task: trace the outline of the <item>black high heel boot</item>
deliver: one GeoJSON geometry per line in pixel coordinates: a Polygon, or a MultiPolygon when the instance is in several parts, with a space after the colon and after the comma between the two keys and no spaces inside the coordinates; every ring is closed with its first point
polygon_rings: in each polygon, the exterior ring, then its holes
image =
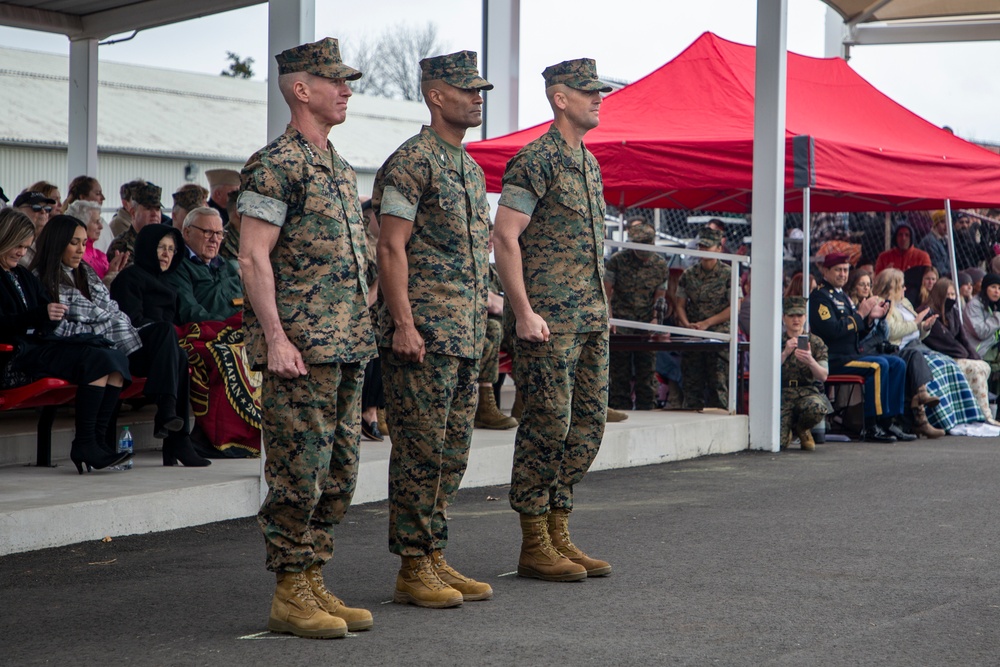
{"type": "Polygon", "coordinates": [[[90,385],[78,386],[75,400],[76,416],[76,433],[72,444],[70,458],[81,475],[85,465],[89,473],[93,469],[100,469],[119,464],[130,458],[131,453],[113,454],[106,451],[98,444],[96,437],[96,426],[98,415],[105,392],[105,387],[90,385]]]}
{"type": "Polygon", "coordinates": [[[158,439],[165,439],[171,434],[182,430],[185,425],[183,418],[178,415],[176,409],[177,401],[175,397],[161,393],[156,399],[157,410],[154,420],[154,437],[158,439]]]}
{"type": "Polygon", "coordinates": [[[117,424],[118,401],[123,387],[114,386],[109,384],[104,389],[104,393],[96,417],[95,433],[98,446],[112,454],[118,453],[114,437],[117,424]]]}
{"type": "Polygon", "coordinates": [[[163,449],[163,466],[174,466],[179,462],[187,467],[203,467],[211,465],[211,460],[201,457],[195,450],[188,434],[173,434],[164,440],[163,449]]]}

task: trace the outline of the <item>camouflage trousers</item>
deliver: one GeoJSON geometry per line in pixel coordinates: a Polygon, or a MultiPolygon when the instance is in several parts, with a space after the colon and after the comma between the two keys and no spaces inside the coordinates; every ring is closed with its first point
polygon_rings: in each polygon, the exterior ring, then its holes
{"type": "Polygon", "coordinates": [[[389,348],[382,348],[382,352],[387,424],[392,445],[389,466],[389,548],[392,553],[408,557],[418,557],[446,547],[448,538],[447,507],[455,498],[467,465],[478,393],[479,360],[427,353],[422,364],[400,360],[389,348]]]}
{"type": "Polygon", "coordinates": [[[487,383],[494,384],[499,380],[499,358],[503,329],[501,321],[493,318],[487,318],[486,334],[484,338],[482,356],[480,361],[479,384],[487,383]]]}
{"type": "Polygon", "coordinates": [[[705,407],[728,409],[728,386],[729,354],[727,350],[718,352],[682,352],[681,357],[681,371],[684,400],[683,407],[687,409],[701,409],[705,407]]]}
{"type": "Polygon", "coordinates": [[[780,419],[780,430],[781,446],[786,447],[790,444],[796,433],[800,431],[810,430],[824,420],[829,411],[829,400],[813,388],[802,387],[782,388],[781,396],[780,419]]]}
{"type": "MultiPolygon", "coordinates": [[[[650,351],[610,352],[610,371],[609,406],[616,409],[629,410],[633,409],[632,395],[634,390],[635,408],[641,410],[650,410],[656,408],[657,383],[655,379],[655,352],[650,351]]],[[[618,332],[624,334],[638,334],[647,333],[642,330],[618,327],[618,332]]]]}
{"type": "Polygon", "coordinates": [[[515,339],[513,361],[515,375],[524,406],[516,436],[509,500],[512,508],[521,514],[540,515],[554,509],[572,510],[574,485],[581,481],[596,457],[604,434],[608,391],[608,330],[597,332],[570,334],[552,334],[548,342],[536,343],[515,339]]]}
{"type": "Polygon", "coordinates": [[[285,379],[267,371],[263,373],[262,400],[262,428],[264,452],[266,456],[265,477],[269,490],[257,518],[266,542],[268,569],[275,572],[302,571],[317,563],[322,565],[332,558],[334,545],[334,526],[340,522],[351,502],[357,478],[360,431],[360,402],[364,364],[330,364],[311,365],[308,375],[293,379],[285,379]]]}

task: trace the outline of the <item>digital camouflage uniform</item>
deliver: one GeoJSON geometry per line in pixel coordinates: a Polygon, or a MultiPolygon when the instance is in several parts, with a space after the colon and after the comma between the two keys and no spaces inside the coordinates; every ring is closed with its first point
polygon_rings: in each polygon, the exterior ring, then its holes
{"type": "MultiPolygon", "coordinates": [[[[486,383],[495,384],[499,378],[499,354],[502,348],[503,332],[503,316],[488,315],[486,326],[486,333],[483,340],[483,349],[480,361],[479,383],[486,383]]],[[[504,292],[494,265],[490,263],[489,270],[488,290],[499,295],[504,292]]]]}
{"type": "MultiPolygon", "coordinates": [[[[830,409],[829,401],[814,378],[811,371],[792,354],[781,365],[780,427],[781,447],[785,448],[791,443],[794,433],[809,430],[824,420],[830,409]]],[[[809,339],[812,355],[823,367],[828,365],[828,348],[819,337],[809,333],[809,339]]],[[[784,331],[781,338],[781,349],[783,350],[788,337],[784,331]]]]}
{"type": "Polygon", "coordinates": [[[457,493],[467,463],[478,393],[479,361],[487,324],[488,236],[489,212],[483,172],[467,152],[446,143],[428,126],[393,152],[376,174],[372,203],[380,222],[387,214],[413,222],[412,234],[407,245],[408,295],[415,327],[424,340],[426,353],[422,363],[401,360],[391,349],[395,325],[386,303],[381,305],[379,338],[386,403],[386,420],[392,443],[389,476],[390,527],[389,544],[391,553],[406,557],[422,557],[447,546],[446,509],[457,493]]]}
{"type": "MultiPolygon", "coordinates": [[[[656,293],[665,289],[669,274],[668,263],[662,256],[653,252],[627,249],[615,253],[606,264],[604,282],[612,286],[611,313],[614,318],[648,323],[653,322],[656,293]]],[[[616,409],[632,410],[633,406],[632,395],[634,381],[635,407],[643,411],[656,408],[655,351],[635,351],[631,352],[610,352],[610,375],[609,406],[616,409]]],[[[629,230],[629,241],[640,243],[654,243],[654,231],[650,225],[637,225],[629,230]]],[[[650,334],[648,330],[619,327],[615,330],[621,334],[650,334]]]]}
{"type": "Polygon", "coordinates": [[[360,432],[360,399],[364,365],[375,353],[373,332],[367,315],[366,242],[354,171],[327,142],[324,150],[311,145],[301,133],[289,125],[284,134],[252,156],[244,167],[238,209],[241,215],[253,217],[282,228],[271,257],[278,315],[290,342],[301,352],[309,374],[289,380],[267,371],[267,343],[250,301],[244,304],[244,325],[247,354],[254,368],[263,371],[262,428],[266,459],[265,476],[270,489],[257,517],[267,545],[267,564],[269,570],[297,572],[328,561],[333,553],[333,528],[343,517],[355,490],[360,432]]]}
{"type": "MultiPolygon", "coordinates": [[[[705,396],[707,390],[709,407],[728,409],[728,383],[729,355],[727,349],[718,352],[684,352],[681,356],[682,383],[685,409],[701,409],[706,407],[705,396]]],[[[688,322],[696,323],[719,313],[730,306],[731,266],[718,260],[713,268],[705,269],[700,261],[683,273],[679,281],[676,298],[685,301],[688,322]]],[[[699,236],[714,242],[707,246],[718,245],[720,233],[706,228],[699,236]]],[[[727,319],[707,329],[714,332],[729,333],[730,325],[727,319]]]]}
{"type": "MultiPolygon", "coordinates": [[[[531,309],[546,321],[551,336],[547,342],[530,342],[513,336],[514,375],[525,404],[515,441],[510,497],[511,508],[524,515],[543,515],[554,509],[572,510],[573,486],[582,480],[598,452],[605,428],[608,384],[608,314],[603,282],[604,216],[603,182],[597,160],[584,146],[572,151],[553,123],[548,132],[523,148],[507,163],[500,204],[532,217],[519,239],[525,289],[531,309]]],[[[513,331],[517,324],[509,305],[505,307],[505,325],[513,331]]]]}

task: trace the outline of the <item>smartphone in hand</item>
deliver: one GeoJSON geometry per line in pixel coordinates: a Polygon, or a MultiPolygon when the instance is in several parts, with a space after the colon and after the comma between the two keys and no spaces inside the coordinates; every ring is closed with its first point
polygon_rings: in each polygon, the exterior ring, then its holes
{"type": "Polygon", "coordinates": [[[797,343],[797,348],[801,350],[809,350],[809,338],[807,334],[802,335],[798,336],[797,343]]]}

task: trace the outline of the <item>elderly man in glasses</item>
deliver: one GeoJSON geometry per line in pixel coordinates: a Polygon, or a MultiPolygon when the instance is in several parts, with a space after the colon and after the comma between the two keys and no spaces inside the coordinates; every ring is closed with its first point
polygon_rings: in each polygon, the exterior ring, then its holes
{"type": "Polygon", "coordinates": [[[218,255],[225,236],[223,222],[217,211],[209,207],[197,207],[187,213],[182,226],[182,233],[187,249],[179,249],[187,255],[175,271],[167,276],[166,281],[178,292],[179,304],[177,312],[177,324],[211,320],[224,320],[241,311],[243,294],[240,278],[233,265],[218,255]]]}

